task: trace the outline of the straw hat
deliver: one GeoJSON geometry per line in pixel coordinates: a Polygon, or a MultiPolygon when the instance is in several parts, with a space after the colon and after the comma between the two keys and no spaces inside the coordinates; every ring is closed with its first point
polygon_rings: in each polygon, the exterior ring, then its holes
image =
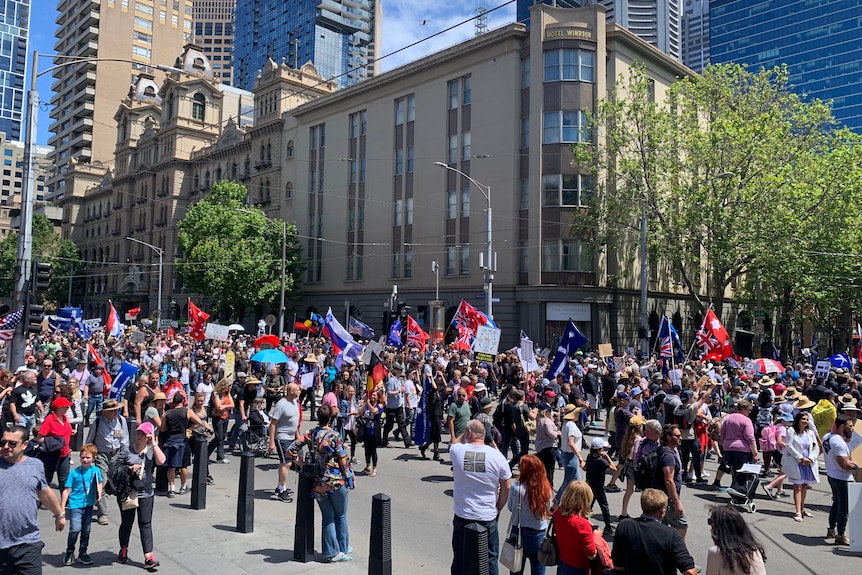
{"type": "Polygon", "coordinates": [[[805,395],[801,395],[798,399],[794,404],[794,408],[800,410],[808,409],[814,407],[816,404],[812,401],[805,395]]]}
{"type": "Polygon", "coordinates": [[[564,409],[563,420],[574,420],[578,419],[583,409],[582,407],[577,407],[573,404],[567,404],[564,409]]]}

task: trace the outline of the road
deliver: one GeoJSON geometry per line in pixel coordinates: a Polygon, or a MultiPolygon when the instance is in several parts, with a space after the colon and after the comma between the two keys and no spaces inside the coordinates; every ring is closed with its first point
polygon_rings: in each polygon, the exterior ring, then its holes
{"type": "MultiPolygon", "coordinates": [[[[169,574],[214,573],[225,575],[252,573],[338,573],[353,575],[367,572],[372,495],[383,492],[391,497],[393,574],[448,573],[451,560],[452,476],[448,463],[420,460],[418,450],[399,447],[379,450],[380,462],[376,478],[357,476],[356,489],[350,494],[349,513],[351,544],[355,549],[353,562],[336,564],[292,562],[296,505],[269,499],[276,482],[276,460],[256,459],[255,488],[255,532],[249,535],[235,532],[239,457],[231,457],[230,464],[210,466],[216,483],[207,490],[207,510],[196,511],[189,509],[189,495],[157,499],[154,516],[155,552],[162,565],[158,571],[169,574]]],[[[824,538],[831,498],[825,481],[809,492],[808,505],[815,517],[794,523],[792,499],[770,501],[761,493],[757,499],[757,513],[744,515],[766,549],[768,573],[787,575],[846,573],[859,569],[862,563],[845,549],[827,545],[824,538]]],[[[697,565],[705,567],[707,551],[711,543],[707,523],[708,505],[728,502],[727,494],[685,486],[682,497],[690,525],[687,543],[697,565]]],[[[90,553],[97,564],[87,569],[112,573],[133,568],[113,563],[117,552],[118,512],[113,504],[110,526],[92,525],[90,553]]],[[[51,515],[43,510],[40,514],[46,574],[60,572],[67,533],[55,534],[51,515]]],[[[131,564],[141,567],[143,558],[135,527],[130,548],[131,564]]],[[[619,514],[622,493],[608,494],[612,515],[619,514]]],[[[319,531],[320,513],[316,511],[316,552],[320,552],[319,531]]],[[[640,511],[636,493],[629,508],[632,515],[640,511]]],[[[510,518],[505,510],[499,520],[504,527],[510,518]]],[[[715,473],[715,461],[707,461],[707,472],[715,473]]],[[[291,474],[291,488],[296,489],[296,474],[291,474]]],[[[357,457],[362,460],[361,444],[357,449],[357,457]]],[[[556,480],[561,480],[562,472],[557,470],[556,480]]],[[[600,526],[600,513],[593,521],[600,526]]]]}

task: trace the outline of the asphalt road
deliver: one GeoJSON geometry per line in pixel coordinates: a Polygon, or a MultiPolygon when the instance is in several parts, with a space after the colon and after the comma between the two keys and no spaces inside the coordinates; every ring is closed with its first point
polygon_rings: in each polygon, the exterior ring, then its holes
{"type": "MultiPolygon", "coordinates": [[[[190,510],[188,494],[174,498],[157,497],[154,516],[155,552],[161,563],[160,572],[174,574],[214,572],[223,575],[250,573],[340,573],[348,575],[367,573],[372,495],[383,492],[391,497],[393,574],[429,573],[442,575],[448,573],[451,560],[452,476],[445,453],[443,463],[419,459],[418,449],[401,447],[379,449],[380,461],[376,478],[357,476],[356,489],[350,493],[349,516],[353,562],[336,564],[292,562],[296,504],[272,500],[270,496],[276,482],[276,459],[256,459],[254,533],[242,534],[235,532],[239,457],[230,457],[230,464],[210,466],[216,483],[207,490],[207,510],[190,510]]],[[[792,499],[769,501],[761,491],[757,499],[757,513],[744,515],[766,549],[768,573],[787,575],[856,572],[862,563],[846,549],[826,544],[825,535],[831,498],[825,481],[810,491],[807,506],[815,516],[800,523],[793,522],[792,499]]],[[[707,524],[708,505],[728,502],[729,496],[712,490],[684,487],[682,496],[690,527],[686,541],[698,566],[705,567],[707,551],[711,544],[707,524]]],[[[114,563],[117,551],[118,512],[113,504],[109,526],[92,525],[90,552],[96,563],[87,570],[116,573],[142,567],[142,552],[135,527],[130,548],[130,566],[114,563]]],[[[43,556],[46,574],[83,568],[61,566],[67,533],[55,534],[51,515],[44,511],[39,513],[43,539],[46,544],[43,556]]],[[[612,515],[619,514],[622,493],[608,494],[612,515]]],[[[320,552],[319,531],[320,513],[316,510],[316,552],[320,552]]],[[[630,515],[640,512],[637,492],[630,506],[630,515]]],[[[707,472],[715,473],[715,461],[707,461],[707,472]]],[[[500,521],[503,530],[509,519],[505,510],[500,521]]],[[[296,489],[297,474],[291,474],[291,488],[296,489]]],[[[600,513],[596,506],[595,524],[601,525],[600,513]]],[[[362,445],[357,447],[357,458],[363,461],[362,445]]],[[[556,480],[561,481],[562,471],[557,471],[556,480]]]]}

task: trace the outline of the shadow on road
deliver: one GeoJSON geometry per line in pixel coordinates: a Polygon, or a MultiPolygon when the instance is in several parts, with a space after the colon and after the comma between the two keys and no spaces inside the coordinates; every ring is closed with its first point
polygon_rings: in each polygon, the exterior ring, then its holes
{"type": "Polygon", "coordinates": [[[795,533],[783,533],[784,537],[795,544],[810,547],[828,546],[829,545],[823,536],[808,536],[795,533]]]}
{"type": "Polygon", "coordinates": [[[454,477],[447,475],[431,475],[420,478],[424,482],[437,483],[452,482],[454,477]]]}
{"type": "Polygon", "coordinates": [[[252,550],[245,552],[250,555],[259,555],[263,556],[266,563],[280,564],[290,562],[293,560],[293,550],[285,549],[261,549],[257,550],[252,550]]]}

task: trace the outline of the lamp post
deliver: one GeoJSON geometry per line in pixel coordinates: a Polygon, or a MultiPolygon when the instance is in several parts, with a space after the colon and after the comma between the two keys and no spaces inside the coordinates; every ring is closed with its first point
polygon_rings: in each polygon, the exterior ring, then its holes
{"type": "MultiPolygon", "coordinates": [[[[282,245],[281,268],[280,300],[278,318],[278,337],[281,338],[284,332],[285,293],[286,283],[286,221],[282,220],[282,245]]],[[[266,216],[261,212],[257,212],[239,207],[237,210],[244,213],[264,215],[267,220],[274,222],[278,221],[266,216]]]]}
{"type": "Polygon", "coordinates": [[[159,260],[158,298],[157,307],[157,325],[156,330],[161,329],[162,309],[163,261],[164,250],[163,249],[138,239],[127,236],[125,239],[141,244],[151,249],[158,254],[159,260]]]}
{"type": "Polygon", "coordinates": [[[493,320],[493,310],[492,306],[493,296],[493,279],[496,268],[493,256],[492,247],[492,222],[491,189],[490,185],[482,184],[462,171],[447,164],[439,161],[434,164],[456,173],[460,175],[469,181],[477,187],[487,201],[486,238],[486,251],[485,255],[486,261],[483,266],[480,257],[480,266],[484,271],[486,310],[489,319],[493,320]]]}

